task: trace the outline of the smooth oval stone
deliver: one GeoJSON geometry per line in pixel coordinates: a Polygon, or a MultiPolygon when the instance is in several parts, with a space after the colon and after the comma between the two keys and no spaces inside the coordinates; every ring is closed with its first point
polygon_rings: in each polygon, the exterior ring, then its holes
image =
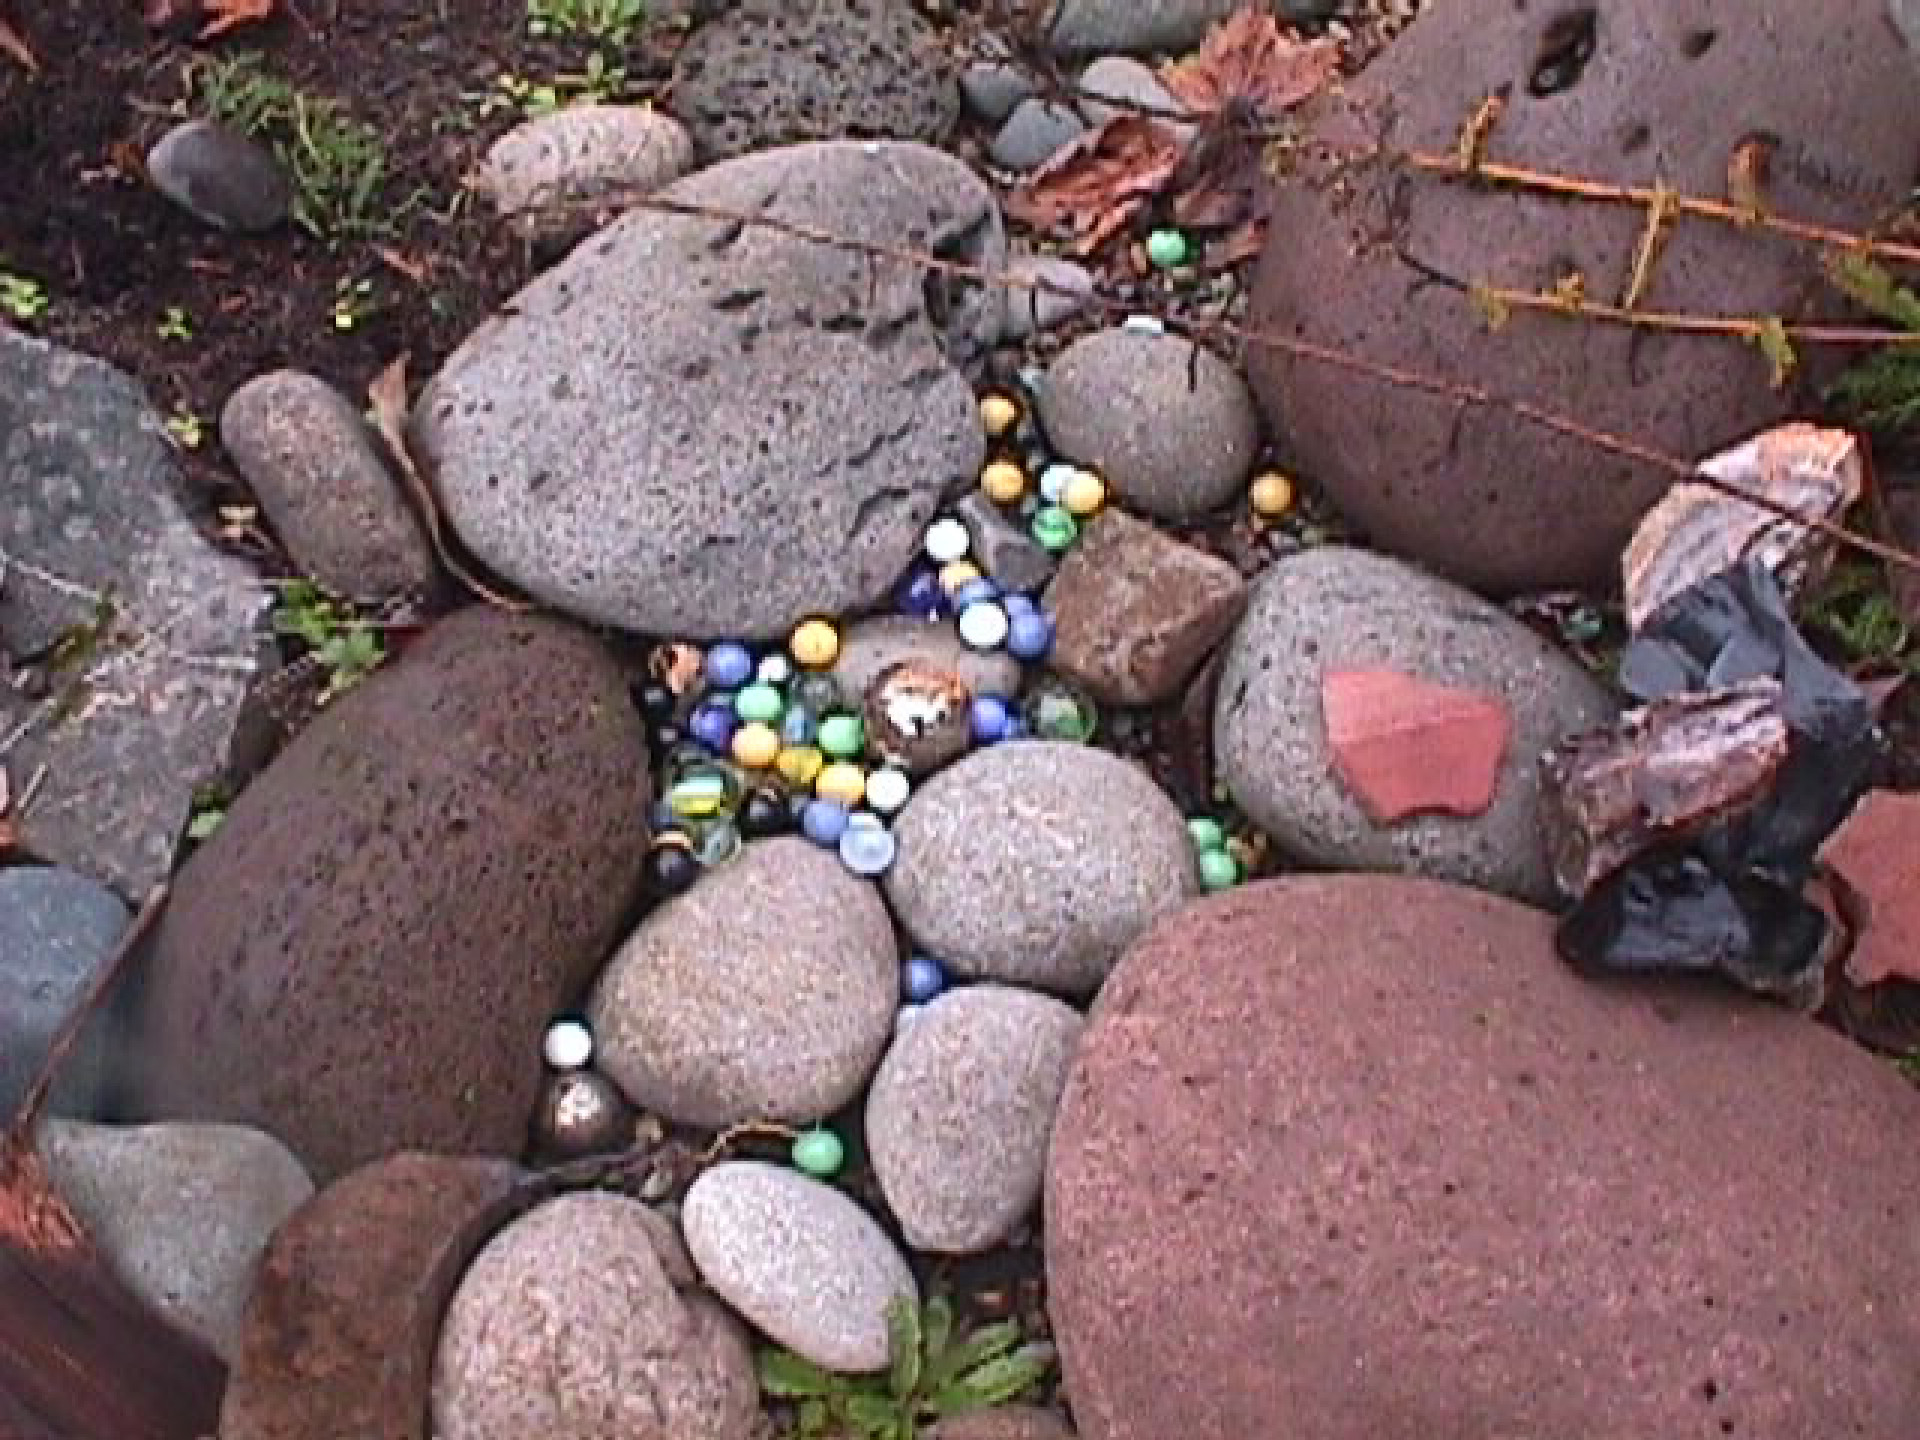
{"type": "Polygon", "coordinates": [[[1197,869],[1182,814],[1137,765],[1071,741],[1010,741],[971,754],[923,782],[894,823],[898,854],[884,884],[895,915],[919,948],[938,957],[955,973],[1082,996],[1096,989],[1121,951],[1152,923],[1198,894],[1197,869]]]}
{"type": "Polygon", "coordinates": [[[1048,47],[1057,54],[1073,56],[1106,51],[1182,51],[1198,44],[1212,25],[1227,18],[1238,7],[1237,0],[1062,0],[1049,11],[1045,34],[1048,47]]]}
{"type": "Polygon", "coordinates": [[[850,1373],[874,1372],[889,1364],[886,1306],[898,1295],[919,1303],[919,1291],[907,1263],[876,1222],[842,1191],[782,1166],[756,1161],[726,1161],[697,1177],[684,1198],[682,1224],[686,1244],[703,1281],[765,1336],[829,1370],[850,1373]]]}
{"type": "Polygon", "coordinates": [[[219,419],[220,439],[293,560],[304,574],[326,589],[351,599],[374,600],[422,594],[434,583],[438,565],[424,528],[404,497],[357,406],[324,380],[291,369],[256,376],[231,393],[219,419]]]}
{"type": "MultiPolygon", "coordinates": [[[[1601,6],[1517,6],[1504,0],[1429,5],[1360,76],[1325,91],[1298,115],[1310,140],[1273,194],[1269,239],[1253,281],[1251,324],[1345,356],[1520,401],[1692,463],[1817,403],[1817,390],[1849,356],[1803,344],[1794,385],[1775,390],[1762,350],[1739,340],[1519,313],[1491,328],[1469,288],[1483,283],[1545,292],[1576,268],[1591,299],[1617,303],[1633,272],[1647,217],[1640,206],[1582,202],[1354,160],[1359,152],[1452,154],[1466,124],[1489,94],[1506,102],[1485,143],[1488,157],[1545,173],[1715,198],[1729,195],[1729,166],[1748,140],[1760,140],[1768,211],[1856,233],[1870,229],[1912,186],[1920,129],[1911,58],[1896,41],[1882,0],[1728,8],[1708,0],[1613,0],[1601,6]],[[1580,52],[1579,16],[1598,17],[1584,66],[1555,66],[1554,57],[1580,52]],[[1460,284],[1426,283],[1410,262],[1460,284]]],[[[1252,346],[1247,363],[1265,411],[1296,462],[1376,546],[1416,559],[1476,589],[1501,592],[1617,584],[1620,554],[1639,519],[1675,477],[1514,413],[1266,346],[1252,346]]],[[[1832,316],[1836,296],[1809,273],[1805,245],[1740,226],[1687,219],[1666,228],[1641,308],[1680,314],[1808,320],[1832,316]]]]}
{"type": "Polygon", "coordinates": [[[1184,139],[1193,132],[1192,123],[1171,119],[1170,115],[1187,113],[1187,107],[1171,94],[1151,67],[1131,56],[1111,55],[1095,59],[1080,75],[1078,106],[1090,125],[1099,125],[1116,115],[1147,114],[1184,139]]]}
{"type": "Polygon", "coordinates": [[[678,178],[693,165],[693,142],[680,122],[650,106],[580,103],[523,121],[491,144],[473,177],[473,185],[501,216],[524,221],[535,233],[564,233],[587,225],[587,208],[597,201],[642,196],[678,178]]]}
{"type": "Polygon", "coordinates": [[[404,1149],[519,1154],[540,1089],[542,1034],[607,954],[639,885],[646,844],[647,763],[643,730],[614,659],[591,635],[566,624],[475,607],[438,622],[397,660],[330,704],[234,802],[221,826],[183,867],[140,977],[131,1104],[147,1117],[229,1119],[258,1125],[287,1142],[322,1182],[362,1161],[404,1149]]]}
{"type": "Polygon", "coordinates": [[[894,665],[910,661],[930,671],[951,674],[975,694],[987,693],[1011,697],[1018,689],[1023,675],[1019,661],[1003,652],[978,652],[964,645],[950,624],[924,621],[910,616],[882,616],[862,620],[847,628],[832,674],[845,696],[864,697],[881,674],[894,665]]]}
{"type": "Polygon", "coordinates": [[[274,156],[254,140],[209,120],[186,120],[168,130],[149,151],[144,164],[155,189],[208,225],[227,230],[266,231],[287,219],[293,194],[286,177],[274,156]]]}
{"type": "Polygon", "coordinates": [[[598,1065],[635,1104],[680,1123],[715,1128],[754,1119],[807,1121],[830,1114],[859,1094],[886,1044],[898,999],[899,959],[891,922],[874,887],[845,870],[837,856],[795,835],[748,843],[734,860],[652,912],[617,951],[598,981],[587,1012],[599,1047],[598,1065]]]}
{"type": "Polygon", "coordinates": [[[1598,682],[1565,653],[1474,594],[1392,559],[1347,547],[1325,546],[1276,562],[1253,586],[1246,613],[1227,647],[1212,727],[1220,775],[1237,803],[1288,853],[1312,864],[1337,868],[1404,871],[1478,886],[1548,904],[1556,894],[1541,831],[1538,756],[1565,736],[1609,723],[1617,708],[1598,682]],[[1334,768],[1322,710],[1322,681],[1327,671],[1386,669],[1485,696],[1506,706],[1511,726],[1490,807],[1480,816],[1420,815],[1388,825],[1375,824],[1334,768]]]}
{"type": "MultiPolygon", "coordinates": [[[[0,869],[0,1114],[12,1115],[44,1063],[49,1045],[114,951],[132,918],[124,902],[106,886],[71,869],[22,865],[0,869]]],[[[48,1103],[58,1112],[83,1117],[94,1115],[105,1105],[110,1065],[125,1004],[111,997],[86,1023],[77,1042],[56,1073],[48,1103]]]]}
{"type": "Polygon", "coordinates": [[[1036,96],[1019,101],[989,144],[989,154],[996,164],[1010,170],[1025,171],[1036,169],[1085,132],[1088,125],[1076,111],[1064,104],[1036,96]]]}
{"type": "Polygon", "coordinates": [[[1430,881],[1351,875],[1267,880],[1202,902],[1154,930],[1124,957],[1090,1018],[1055,1124],[1045,1198],[1048,1301],[1079,1432],[1089,1440],[1246,1440],[1284,1416],[1288,1440],[1465,1435],[1631,1440],[1683,1435],[1905,1439],[1920,1411],[1920,1233],[1902,1222],[1920,1185],[1920,1149],[1888,1141],[1920,1127],[1920,1098],[1892,1067],[1793,1012],[1708,986],[1586,982],[1553,954],[1552,917],[1495,896],[1430,881]]]}
{"type": "Polygon", "coordinates": [[[1253,397],[1238,373],[1220,356],[1188,339],[1110,328],[1077,339],[1049,365],[1038,395],[1038,414],[1049,441],[1063,457],[1098,471],[1117,500],[1149,515],[1172,521],[1193,520],[1237,497],[1251,470],[1259,448],[1259,424],[1253,397]]]}
{"type": "Polygon", "coordinates": [[[271,1235],[313,1192],[312,1182],[292,1152],[272,1137],[249,1127],[192,1123],[121,1127],[49,1119],[35,1138],[51,1179],[119,1279],[156,1312],[194,1336],[229,1364],[237,1358],[244,1308],[254,1288],[256,1268],[271,1235]]]}
{"type": "Polygon", "coordinates": [[[760,1412],[751,1349],[740,1324],[697,1288],[690,1262],[671,1224],[637,1200],[607,1192],[585,1191],[550,1198],[498,1230],[474,1256],[447,1305],[437,1344],[431,1401],[436,1440],[604,1440],[612,1435],[644,1440],[749,1440],[760,1412]]]}
{"type": "Polygon", "coordinates": [[[961,1254],[983,1251],[1006,1239],[1038,1203],[1052,1118],[1083,1023],[1079,1013],[1059,1000],[1011,987],[983,984],[946,992],[923,1004],[914,1022],[892,1044],[876,1075],[866,1103],[867,1150],[877,1179],[908,1244],[917,1250],[961,1254]]]}

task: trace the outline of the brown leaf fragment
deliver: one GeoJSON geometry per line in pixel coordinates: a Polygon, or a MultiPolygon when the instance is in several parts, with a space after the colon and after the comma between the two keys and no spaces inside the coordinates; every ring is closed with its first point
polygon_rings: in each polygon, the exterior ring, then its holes
{"type": "Polygon", "coordinates": [[[20,32],[4,19],[0,19],[0,51],[14,60],[30,75],[39,75],[41,67],[37,57],[20,32]]]}
{"type": "Polygon", "coordinates": [[[263,22],[272,16],[275,0],[202,0],[203,13],[210,18],[198,33],[198,38],[204,42],[238,26],[263,22]]]}
{"type": "Polygon", "coordinates": [[[1180,159],[1181,146],[1168,127],[1141,115],[1119,114],[1082,135],[1045,164],[1007,198],[1005,210],[1013,218],[1041,230],[1065,229],[1071,237],[1071,250],[1083,255],[1095,252],[1139,214],[1172,175],[1180,159]]]}
{"type": "Polygon", "coordinates": [[[1213,28],[1194,55],[1168,68],[1162,77],[1170,92],[1197,112],[1218,112],[1239,104],[1269,119],[1313,96],[1336,72],[1339,59],[1338,45],[1330,41],[1307,41],[1285,34],[1267,7],[1245,6],[1213,28]]]}

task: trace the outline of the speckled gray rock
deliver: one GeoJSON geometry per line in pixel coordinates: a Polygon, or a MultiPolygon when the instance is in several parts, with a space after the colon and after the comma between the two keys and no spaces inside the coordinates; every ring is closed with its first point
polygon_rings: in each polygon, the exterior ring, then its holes
{"type": "Polygon", "coordinates": [[[168,130],[149,150],[144,164],[155,189],[206,224],[227,230],[266,231],[288,219],[293,192],[276,158],[259,143],[208,119],[184,121],[168,130]]]}
{"type": "Polygon", "coordinates": [[[716,1128],[751,1119],[803,1121],[827,1115],[853,1099],[870,1076],[889,1035],[898,993],[898,950],[885,908],[873,886],[850,873],[834,855],[795,835],[749,844],[726,866],[652,912],[613,957],[598,982],[589,1009],[601,1069],[635,1104],[682,1123],[716,1128]]]}
{"type": "Polygon", "coordinates": [[[296,565],[319,585],[348,598],[371,601],[424,593],[434,582],[437,564],[426,532],[404,496],[359,408],[321,378],[293,370],[276,370],[253,378],[236,389],[221,410],[220,439],[296,565]]]}
{"type": "Polygon", "coordinates": [[[704,157],[719,158],[799,141],[862,137],[940,142],[957,122],[960,103],[958,88],[938,33],[903,0],[744,0],[696,31],[676,56],[671,103],[704,157]]]}
{"type": "Polygon", "coordinates": [[[958,973],[1080,996],[1100,985],[1120,951],[1148,926],[1198,893],[1197,869],[1181,812],[1138,766],[1095,748],[1056,741],[1009,741],[970,754],[922,784],[896,821],[897,859],[884,883],[895,914],[915,943],[958,973]]]}
{"type": "Polygon", "coordinates": [[[830,1370],[855,1374],[884,1368],[890,1360],[884,1310],[897,1295],[919,1300],[918,1288],[904,1258],[874,1220],[844,1192],[783,1166],[753,1161],[729,1161],[713,1166],[696,1179],[684,1198],[682,1224],[687,1247],[704,1282],[755,1327],[776,1342],[830,1370]]]}
{"type": "Polygon", "coordinates": [[[542,235],[571,233],[580,223],[580,211],[602,196],[646,194],[682,176],[693,164],[693,142],[684,127],[672,117],[645,105],[573,104],[514,126],[491,145],[473,175],[473,186],[501,215],[521,221],[531,232],[542,235]],[[529,213],[553,206],[574,207],[566,213],[529,213]]]}
{"type": "MultiPolygon", "coordinates": [[[[971,543],[971,559],[1004,590],[1038,592],[1054,575],[1058,566],[1053,556],[1034,540],[1029,530],[1015,523],[1004,510],[978,488],[956,502],[952,512],[966,525],[971,543]]],[[[996,693],[1012,694],[1008,689],[996,693]]]]}
{"type": "Polygon", "coordinates": [[[964,645],[950,623],[929,622],[910,616],[892,615],[860,620],[847,629],[832,673],[848,697],[862,696],[881,673],[897,663],[911,661],[930,670],[956,676],[975,694],[1014,695],[1020,686],[1022,671],[1018,661],[1003,651],[979,652],[964,645]]]}
{"type": "Polygon", "coordinates": [[[1048,366],[1038,397],[1039,418],[1051,444],[1063,457],[1100,470],[1115,497],[1130,507],[1172,521],[1193,519],[1235,498],[1251,471],[1260,441],[1254,399],[1238,373],[1222,358],[1186,339],[1111,328],[1077,339],[1048,366]]]}
{"type": "Polygon", "coordinates": [[[1010,170],[1026,171],[1038,168],[1086,130],[1086,123],[1077,112],[1068,106],[1036,95],[1022,100],[1013,110],[991,140],[988,153],[996,164],[1010,170]]]}
{"type": "MultiPolygon", "coordinates": [[[[922,273],[906,263],[871,263],[789,236],[682,216],[634,211],[597,234],[525,289],[455,351],[415,407],[416,452],[436,477],[449,521],[481,559],[552,606],[618,627],[691,638],[780,636],[807,614],[854,612],[880,601],[914,553],[941,498],[975,482],[985,451],[974,396],[961,369],[997,337],[1004,306],[996,288],[953,286],[941,315],[930,314],[922,273]]],[[[666,194],[893,244],[908,233],[992,270],[1003,261],[1004,239],[992,194],[960,161],[918,144],[832,142],[754,154],[681,179],[666,194]]]]}
{"type": "MultiPolygon", "coordinates": [[[[45,1060],[48,1045],[116,947],[131,918],[127,907],[112,891],[85,876],[57,867],[18,866],[0,869],[0,1115],[11,1116],[45,1060]]],[[[111,999],[91,1017],[56,1075],[49,1103],[56,1112],[86,1117],[99,1113],[109,1078],[108,1062],[116,1041],[118,1005],[111,999]]]]}
{"type": "Polygon", "coordinates": [[[1167,125],[1172,132],[1183,137],[1193,130],[1193,124],[1170,117],[1188,113],[1187,108],[1169,91],[1152,68],[1132,56],[1112,55],[1098,58],[1085,68],[1078,80],[1080,110],[1090,124],[1098,125],[1115,115],[1145,114],[1167,125]]]}
{"type": "Polygon", "coordinates": [[[263,1131],[241,1126],[191,1123],[125,1127],[48,1120],[35,1138],[52,1180],[118,1277],[160,1314],[198,1338],[229,1363],[237,1356],[243,1315],[260,1257],[273,1231],[313,1193],[312,1181],[291,1151],[263,1131]]]}
{"type": "Polygon", "coordinates": [[[1094,278],[1086,267],[1074,261],[1054,256],[1020,255],[1008,262],[1007,275],[1031,283],[1005,286],[1005,313],[1001,334],[1003,341],[1021,341],[1040,331],[1052,329],[1085,310],[1094,292],[1094,278]]]}
{"type": "Polygon", "coordinates": [[[1555,894],[1539,827],[1538,755],[1568,734],[1608,723],[1615,708],[1599,684],[1567,656],[1523,625],[1470,593],[1389,558],[1346,547],[1324,547],[1281,560],[1255,584],[1245,617],[1229,644],[1215,711],[1214,738],[1221,775],[1236,801],[1288,852],[1311,863],[1344,869],[1391,870],[1457,881],[1548,904],[1555,894]],[[1433,682],[1482,692],[1507,704],[1513,725],[1493,802],[1485,814],[1469,818],[1427,814],[1387,827],[1375,826],[1332,769],[1319,693],[1325,671],[1351,668],[1390,668],[1433,682]]]}
{"type": "Polygon", "coordinates": [[[450,1299],[437,1344],[431,1402],[435,1437],[450,1440],[751,1440],[759,1408],[750,1344],[738,1323],[696,1286],[692,1267],[671,1224],[637,1200],[607,1192],[581,1191],[549,1199],[501,1229],[475,1255],[450,1299]]]}
{"type": "Polygon", "coordinates": [[[865,1113],[867,1148],[878,1182],[908,1244],[917,1250],[961,1254],[983,1251],[1006,1239],[1039,1201],[1052,1119],[1084,1021],[1075,1009],[1056,999],[1008,986],[981,984],[954,989],[923,1005],[889,1049],[870,1090],[865,1113]]]}
{"type": "Polygon", "coordinates": [[[1239,9],[1239,0],[1058,0],[1047,31],[1047,44],[1055,53],[1070,56],[1115,52],[1178,51],[1197,45],[1209,27],[1239,9]]]}
{"type": "Polygon", "coordinates": [[[97,360],[0,328],[0,650],[19,657],[46,654],[64,637],[93,636],[79,673],[55,674],[45,700],[0,684],[0,735],[16,736],[5,760],[19,784],[39,774],[31,804],[16,798],[15,819],[24,851],[106,881],[125,898],[138,901],[171,870],[174,851],[198,791],[238,782],[261,758],[271,732],[263,712],[248,704],[274,656],[266,622],[272,596],[245,562],[220,552],[201,536],[183,503],[172,446],[140,387],[127,375],[97,360]],[[111,604],[112,625],[100,627],[102,604],[111,604]]]}

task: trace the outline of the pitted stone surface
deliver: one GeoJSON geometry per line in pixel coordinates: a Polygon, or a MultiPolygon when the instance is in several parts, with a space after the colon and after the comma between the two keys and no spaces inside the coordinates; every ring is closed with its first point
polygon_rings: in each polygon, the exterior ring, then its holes
{"type": "Polygon", "coordinates": [[[722,158],[800,141],[866,138],[940,142],[958,120],[961,93],[939,36],[904,0],[745,0],[695,32],[676,57],[671,105],[706,158],[722,158]]]}
{"type": "MultiPolygon", "coordinates": [[[[973,394],[960,369],[997,336],[1005,305],[997,288],[937,285],[907,263],[876,262],[766,229],[638,210],[613,223],[527,287],[453,353],[415,408],[415,438],[457,532],[484,561],[543,600],[588,619],[640,632],[697,638],[778,636],[808,614],[854,612],[879,602],[911,558],[939,501],[974,482],[985,451],[973,394]],[[938,315],[928,311],[933,289],[945,293],[938,315]]],[[[1005,250],[994,198],[960,161],[917,144],[830,142],[759,153],[715,166],[669,186],[666,195],[890,244],[906,241],[997,269],[1005,250]]]]}
{"type": "Polygon", "coordinates": [[[647,768],[644,735],[617,664],[592,636],[565,623],[477,607],[440,621],[396,660],[329,705],[234,802],[221,826],[184,866],[140,972],[131,1103],[156,1117],[229,1119],[257,1125],[287,1142],[322,1182],[357,1164],[403,1149],[519,1154],[541,1078],[540,1038],[555,1009],[573,1000],[611,947],[637,888],[646,839],[647,768]]]}

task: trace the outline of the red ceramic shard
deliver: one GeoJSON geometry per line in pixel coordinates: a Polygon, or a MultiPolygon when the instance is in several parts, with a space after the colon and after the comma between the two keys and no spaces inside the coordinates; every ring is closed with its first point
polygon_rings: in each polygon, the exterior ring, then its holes
{"type": "Polygon", "coordinates": [[[1820,857],[1843,881],[1858,912],[1850,917],[1861,927],[1846,963],[1847,978],[1857,985],[1872,985],[1892,979],[1920,981],[1920,796],[1876,789],[1865,796],[1824,846],[1820,857]]]}
{"type": "Polygon", "coordinates": [[[1481,814],[1491,805],[1511,731],[1511,717],[1505,702],[1480,692],[1441,685],[1390,669],[1327,671],[1322,680],[1322,709],[1335,769],[1376,824],[1389,824],[1422,812],[1469,816],[1481,814]]]}

